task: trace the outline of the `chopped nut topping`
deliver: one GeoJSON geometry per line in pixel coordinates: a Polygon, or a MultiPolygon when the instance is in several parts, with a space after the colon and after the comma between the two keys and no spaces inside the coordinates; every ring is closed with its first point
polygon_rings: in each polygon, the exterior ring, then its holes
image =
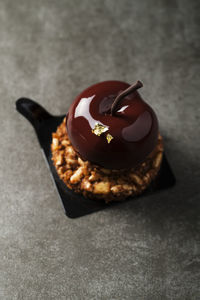
{"type": "Polygon", "coordinates": [[[144,183],[143,182],[139,176],[133,173],[131,173],[130,176],[131,179],[140,186],[144,183]]]}
{"type": "MultiPolygon", "coordinates": [[[[128,170],[122,170],[106,169],[87,161],[83,161],[76,153],[69,139],[66,130],[65,119],[57,129],[56,133],[52,133],[52,142],[51,147],[52,155],[52,159],[59,176],[69,188],[77,193],[81,193],[86,197],[93,199],[103,200],[107,203],[113,201],[118,201],[123,200],[129,196],[135,196],[142,193],[149,185],[158,173],[162,162],[163,152],[163,145],[162,138],[159,134],[157,146],[145,160],[145,161],[136,167],[128,170]]],[[[100,135],[109,129],[101,124],[96,123],[98,130],[100,125],[100,131],[96,132],[100,135]]],[[[110,133],[106,132],[105,137],[108,141],[107,137],[110,133]]]]}
{"type": "Polygon", "coordinates": [[[70,144],[71,143],[67,140],[64,140],[60,143],[64,146],[66,146],[70,144]]]}
{"type": "Polygon", "coordinates": [[[80,182],[80,181],[84,174],[83,169],[83,167],[79,167],[74,174],[70,177],[70,181],[72,184],[76,184],[76,183],[80,182]]]}
{"type": "Polygon", "coordinates": [[[117,194],[122,190],[122,186],[120,185],[115,185],[111,187],[111,191],[115,194],[117,194]]]}
{"type": "Polygon", "coordinates": [[[67,160],[67,165],[71,166],[70,167],[79,165],[77,164],[77,160],[69,158],[67,160]]]}
{"type": "Polygon", "coordinates": [[[160,153],[162,152],[158,153],[154,162],[154,167],[156,168],[160,165],[162,158],[162,153],[160,153]]]}
{"type": "Polygon", "coordinates": [[[56,164],[58,166],[59,166],[63,164],[63,156],[61,154],[57,157],[56,164]]]}
{"type": "Polygon", "coordinates": [[[106,194],[110,192],[110,186],[109,182],[102,182],[104,181],[96,183],[94,185],[94,193],[97,194],[106,194]]]}
{"type": "Polygon", "coordinates": [[[81,186],[81,187],[83,190],[92,191],[92,185],[88,180],[84,179],[83,181],[82,179],[81,186]]]}
{"type": "Polygon", "coordinates": [[[59,142],[60,141],[56,138],[52,138],[54,139],[52,141],[54,146],[58,146],[59,142]]]}
{"type": "Polygon", "coordinates": [[[99,123],[96,123],[94,129],[92,129],[92,133],[93,133],[98,136],[99,136],[103,133],[107,131],[108,131],[108,127],[105,126],[99,123]]]}
{"type": "Polygon", "coordinates": [[[52,146],[53,150],[55,150],[59,149],[59,140],[58,139],[54,137],[52,140],[52,146]]]}
{"type": "Polygon", "coordinates": [[[96,173],[93,171],[92,171],[90,176],[89,177],[89,181],[93,182],[99,179],[100,178],[100,174],[96,173]]]}
{"type": "Polygon", "coordinates": [[[78,156],[78,161],[79,165],[83,166],[84,165],[84,161],[79,157],[78,156]]]}

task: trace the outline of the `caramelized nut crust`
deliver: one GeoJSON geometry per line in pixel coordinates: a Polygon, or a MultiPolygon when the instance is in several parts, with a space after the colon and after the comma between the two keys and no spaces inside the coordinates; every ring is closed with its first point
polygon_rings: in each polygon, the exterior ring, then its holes
{"type": "Polygon", "coordinates": [[[157,146],[151,154],[147,157],[143,163],[134,168],[127,170],[112,170],[103,168],[81,159],[75,151],[71,144],[66,131],[66,120],[65,118],[59,127],[58,127],[56,132],[52,134],[52,140],[51,149],[53,162],[59,176],[70,189],[77,193],[80,193],[89,198],[103,200],[106,202],[117,201],[123,200],[129,196],[135,196],[141,194],[150,184],[154,180],[158,173],[162,162],[163,154],[163,143],[162,138],[159,134],[157,146]]]}

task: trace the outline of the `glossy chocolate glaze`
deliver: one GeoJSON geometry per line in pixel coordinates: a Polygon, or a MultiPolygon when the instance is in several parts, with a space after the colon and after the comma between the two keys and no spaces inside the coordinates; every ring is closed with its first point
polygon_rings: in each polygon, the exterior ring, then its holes
{"type": "Polygon", "coordinates": [[[94,85],[83,91],[75,100],[72,104],[67,115],[67,120],[66,125],[69,138],[73,146],[82,159],[92,162],[105,168],[114,169],[132,168],[143,161],[149,153],[153,150],[157,143],[158,133],[158,122],[155,114],[151,107],[141,98],[140,94],[136,91],[122,99],[114,115],[110,114],[111,105],[118,94],[129,87],[130,85],[126,83],[118,81],[106,81],[94,85]],[[97,122],[109,128],[108,131],[99,136],[91,132],[97,122]],[[106,135],[107,133],[111,134],[113,138],[110,143],[107,142],[106,135]]]}

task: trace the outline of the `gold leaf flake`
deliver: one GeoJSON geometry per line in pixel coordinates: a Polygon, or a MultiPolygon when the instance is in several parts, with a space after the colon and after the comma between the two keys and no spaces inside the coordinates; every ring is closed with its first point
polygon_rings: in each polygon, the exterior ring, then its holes
{"type": "Polygon", "coordinates": [[[113,136],[109,134],[106,135],[107,141],[109,144],[113,138],[113,136]]]}
{"type": "Polygon", "coordinates": [[[107,127],[99,123],[96,123],[94,129],[92,129],[92,131],[95,135],[99,136],[103,133],[107,131],[109,129],[107,127]]]}

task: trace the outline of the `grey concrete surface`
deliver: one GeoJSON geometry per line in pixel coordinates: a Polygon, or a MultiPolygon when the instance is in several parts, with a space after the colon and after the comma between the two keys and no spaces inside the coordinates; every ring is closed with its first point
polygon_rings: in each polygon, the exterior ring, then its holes
{"type": "Polygon", "coordinates": [[[72,0],[48,1],[0,0],[0,9],[0,186],[0,299],[6,300],[25,299],[110,299],[134,299],[138,300],[161,299],[200,299],[199,215],[200,211],[200,94],[199,90],[200,82],[200,23],[199,19],[200,1],[156,1],[110,0],[106,1],[72,0]],[[41,153],[34,131],[27,121],[15,111],[15,100],[22,96],[32,97],[54,114],[62,114],[66,112],[72,100],[80,91],[93,83],[109,79],[123,80],[131,83],[139,78],[145,84],[141,92],[144,97],[155,109],[159,117],[161,131],[165,138],[165,148],[177,179],[177,185],[172,189],[77,219],[70,219],[65,216],[41,153]]]}

